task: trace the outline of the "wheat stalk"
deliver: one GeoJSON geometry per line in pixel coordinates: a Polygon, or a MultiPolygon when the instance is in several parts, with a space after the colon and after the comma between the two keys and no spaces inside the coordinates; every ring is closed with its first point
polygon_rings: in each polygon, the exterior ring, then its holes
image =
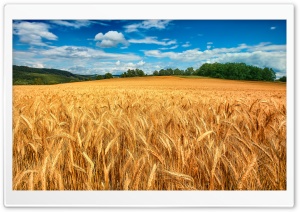
{"type": "Polygon", "coordinates": [[[155,173],[157,168],[157,166],[155,163],[152,168],[151,173],[150,173],[147,185],[147,190],[149,190],[151,188],[152,184],[153,181],[155,177],[155,173]]]}

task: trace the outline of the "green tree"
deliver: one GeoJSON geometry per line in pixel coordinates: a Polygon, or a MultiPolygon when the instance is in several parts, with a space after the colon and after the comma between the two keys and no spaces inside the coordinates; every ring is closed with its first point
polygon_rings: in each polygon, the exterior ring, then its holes
{"type": "Polygon", "coordinates": [[[159,74],[159,73],[156,69],[153,73],[153,76],[158,76],[159,74]]]}
{"type": "Polygon", "coordinates": [[[177,68],[176,68],[173,73],[175,75],[183,75],[182,72],[182,70],[181,70],[177,68]]]}
{"type": "Polygon", "coordinates": [[[279,78],[279,81],[284,82],[286,82],[287,79],[286,76],[282,76],[284,77],[279,78]]]}
{"type": "MultiPolygon", "coordinates": [[[[223,64],[219,63],[215,63],[211,64],[205,63],[200,68],[196,70],[196,75],[213,77],[214,78],[222,78],[226,79],[243,80],[256,80],[273,81],[276,79],[276,75],[274,71],[270,68],[265,67],[264,69],[255,66],[251,66],[244,64],[246,63],[227,63],[223,64]]],[[[185,72],[186,75],[189,75],[190,71],[187,69],[185,72]]]]}
{"type": "Polygon", "coordinates": [[[166,75],[166,71],[163,69],[162,68],[159,72],[159,76],[165,76],[166,75]]]}
{"type": "Polygon", "coordinates": [[[136,76],[142,77],[146,75],[145,74],[142,70],[138,69],[136,69],[135,72],[136,72],[136,76]]]}
{"type": "Polygon", "coordinates": [[[103,78],[103,76],[101,75],[97,75],[96,80],[102,80],[103,78]]]}
{"type": "Polygon", "coordinates": [[[194,75],[195,71],[194,71],[193,67],[188,67],[185,71],[184,75],[190,76],[188,75],[194,75]]]}
{"type": "Polygon", "coordinates": [[[108,79],[113,78],[112,74],[111,73],[107,73],[104,75],[104,79],[108,79]]]}

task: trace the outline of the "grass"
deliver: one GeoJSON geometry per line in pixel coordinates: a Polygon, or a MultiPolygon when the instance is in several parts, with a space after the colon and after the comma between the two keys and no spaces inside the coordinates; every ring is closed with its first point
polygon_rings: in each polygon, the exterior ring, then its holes
{"type": "Polygon", "coordinates": [[[13,190],[20,190],[286,190],[286,88],[284,84],[255,82],[245,82],[210,79],[193,79],[173,77],[149,77],[145,78],[118,79],[43,86],[13,86],[13,190]]]}

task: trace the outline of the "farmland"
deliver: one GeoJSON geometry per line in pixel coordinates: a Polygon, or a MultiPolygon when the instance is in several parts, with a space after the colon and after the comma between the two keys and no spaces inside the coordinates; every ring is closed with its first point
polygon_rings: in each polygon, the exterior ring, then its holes
{"type": "Polygon", "coordinates": [[[282,83],[239,81],[203,78],[167,77],[150,77],[117,79],[49,85],[13,86],[13,190],[19,190],[286,190],[286,85],[282,83]]]}

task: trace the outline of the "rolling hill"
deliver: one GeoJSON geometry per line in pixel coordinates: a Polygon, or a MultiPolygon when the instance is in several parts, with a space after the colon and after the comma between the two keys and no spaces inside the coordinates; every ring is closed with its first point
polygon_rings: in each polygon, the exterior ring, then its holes
{"type": "Polygon", "coordinates": [[[55,84],[73,82],[85,81],[95,79],[97,75],[80,75],[74,74],[70,72],[56,69],[39,68],[35,68],[24,66],[18,66],[14,65],[13,68],[13,85],[19,85],[46,84],[44,85],[55,84]]]}

